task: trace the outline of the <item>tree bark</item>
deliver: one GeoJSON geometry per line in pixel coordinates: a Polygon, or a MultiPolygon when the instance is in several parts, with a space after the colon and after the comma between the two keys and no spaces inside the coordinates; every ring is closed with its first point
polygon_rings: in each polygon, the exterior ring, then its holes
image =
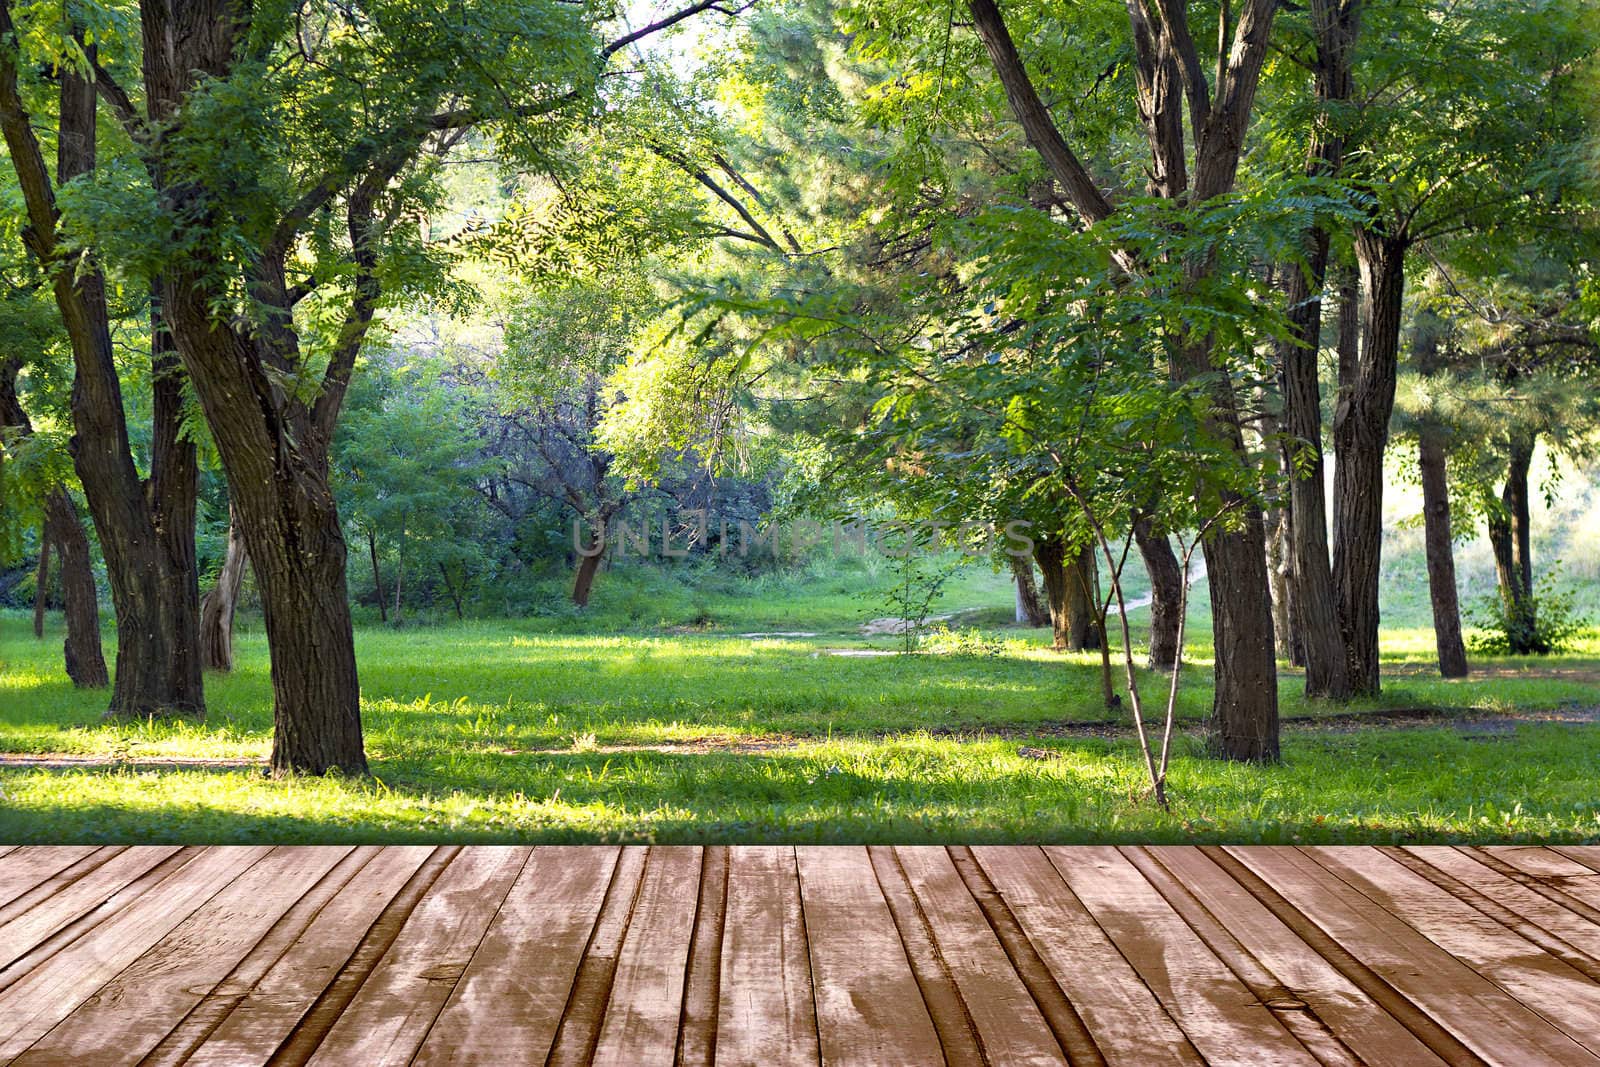
{"type": "Polygon", "coordinates": [[[1025,557],[1007,555],[1007,560],[1012,573],[1017,597],[1018,616],[1016,621],[1035,627],[1050,625],[1050,613],[1041,600],[1032,561],[1025,557]]]}
{"type": "Polygon", "coordinates": [[[1379,691],[1379,585],[1382,536],[1383,464],[1395,394],[1408,237],[1385,235],[1364,228],[1357,232],[1357,253],[1361,274],[1363,323],[1361,353],[1334,419],[1336,519],[1333,572],[1348,655],[1351,685],[1355,694],[1372,695],[1379,691]]]}
{"type": "Polygon", "coordinates": [[[51,540],[56,544],[67,633],[63,648],[65,668],[74,685],[80,688],[104,688],[111,683],[103,653],[96,586],[92,566],[91,548],[76,507],[66,490],[58,487],[46,500],[47,520],[51,540]]]}
{"type": "Polygon", "coordinates": [[[1099,620],[1098,587],[1098,569],[1093,544],[1083,546],[1075,559],[1068,561],[1066,568],[1067,589],[1066,610],[1068,633],[1068,650],[1099,650],[1105,644],[1099,620]]]}
{"type": "Polygon", "coordinates": [[[382,584],[378,553],[374,531],[370,526],[367,530],[367,538],[377,603],[380,610],[380,621],[384,623],[388,621],[387,601],[382,584]]]}
{"type": "Polygon", "coordinates": [[[230,672],[234,665],[233,642],[233,626],[236,607],[248,556],[240,526],[234,510],[230,505],[230,518],[224,560],[215,583],[201,602],[201,639],[205,669],[221,672],[230,672]]]}
{"type": "Polygon", "coordinates": [[[1443,436],[1435,427],[1425,426],[1419,434],[1419,464],[1422,484],[1426,559],[1440,673],[1445,678],[1466,677],[1469,671],[1463,638],[1454,561],[1449,497],[1443,436]]]}
{"type": "Polygon", "coordinates": [[[35,595],[33,615],[33,628],[36,639],[43,639],[47,604],[49,569],[51,545],[46,525],[41,525],[39,543],[39,553],[35,576],[35,595]]]}
{"type": "Polygon", "coordinates": [[[1133,522],[1133,532],[1151,584],[1152,595],[1149,652],[1149,666],[1151,670],[1171,671],[1177,662],[1179,628],[1184,578],[1181,565],[1166,534],[1159,530],[1149,515],[1140,514],[1133,522]]]}
{"type": "Polygon", "coordinates": [[[606,548],[604,543],[596,544],[591,532],[590,542],[586,549],[586,554],[581,554],[577,566],[571,594],[572,603],[579,608],[586,607],[589,601],[594,580],[602,562],[606,548]]]}
{"type": "Polygon", "coordinates": [[[1081,651],[1099,648],[1098,628],[1091,590],[1095,583],[1094,559],[1091,546],[1069,559],[1061,538],[1044,538],[1036,541],[1034,551],[1043,579],[1044,590],[1053,632],[1053,646],[1058,651],[1081,651]]]}

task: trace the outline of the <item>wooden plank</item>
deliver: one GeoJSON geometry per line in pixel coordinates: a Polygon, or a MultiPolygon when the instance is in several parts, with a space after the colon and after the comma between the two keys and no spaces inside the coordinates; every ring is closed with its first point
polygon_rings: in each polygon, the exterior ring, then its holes
{"type": "Polygon", "coordinates": [[[66,928],[76,925],[80,931],[137,897],[138,891],[124,892],[159,864],[180,851],[177,846],[142,846],[135,848],[109,850],[111,855],[82,874],[75,874],[84,864],[101,859],[101,853],[91,856],[13,901],[18,906],[13,913],[9,904],[5,910],[12,916],[0,925],[0,990],[16,978],[6,970],[66,928]]]}
{"type": "Polygon", "coordinates": [[[1102,1055],[1110,1064],[1201,1063],[1199,1053],[1038,848],[976,847],[972,851],[1060,986],[1084,1020],[1102,1055]]]}
{"type": "Polygon", "coordinates": [[[978,1036],[955,981],[933,938],[932,933],[892,846],[868,846],[867,851],[881,891],[892,915],[896,930],[910,962],[914,976],[939,1037],[947,1067],[987,1067],[978,1036]]]}
{"type": "Polygon", "coordinates": [[[187,1061],[192,1053],[229,1015],[303,934],[324,907],[346,888],[354,876],[381,852],[381,846],[348,847],[345,854],[326,874],[299,897],[234,966],[141,1061],[140,1067],[174,1067],[187,1061]]]}
{"type": "Polygon", "coordinates": [[[720,979],[720,961],[725,912],[730,846],[706,846],[703,851],[695,927],[687,965],[682,1016],[679,1028],[677,1062],[681,1067],[708,1067],[713,1062],[717,1017],[717,996],[720,979]]]}
{"type": "Polygon", "coordinates": [[[185,1061],[195,1067],[241,1067],[248,1064],[264,1064],[291,1033],[350,958],[373,923],[435,850],[432,846],[386,846],[372,859],[318,912],[307,928],[249,989],[185,1061]]]}
{"type": "Polygon", "coordinates": [[[1375,848],[1313,849],[1311,857],[1361,893],[1496,984],[1595,1054],[1600,1054],[1600,984],[1599,984],[1375,848]]]}
{"type": "Polygon", "coordinates": [[[819,1064],[820,1052],[796,863],[792,847],[750,846],[736,849],[731,853],[720,975],[719,1013],[715,1055],[717,1064],[819,1064]]]}
{"type": "Polygon", "coordinates": [[[465,973],[419,1051],[416,1063],[543,1063],[550,1052],[586,946],[614,872],[620,850],[615,847],[540,847],[534,850],[504,900],[465,973]]]}
{"type": "Polygon", "coordinates": [[[546,1067],[586,1067],[594,1054],[617,963],[642,883],[648,847],[632,846],[623,848],[577,972],[546,1067]]]}
{"type": "Polygon", "coordinates": [[[1479,1056],[1492,1063],[1522,1065],[1540,1057],[1552,1062],[1592,1063],[1597,1061],[1581,1046],[1402,921],[1353,890],[1325,868],[1291,848],[1229,848],[1225,851],[1257,874],[1316,925],[1479,1056]]]}
{"type": "Polygon", "coordinates": [[[1047,1023],[1019,976],[976,901],[972,898],[945,849],[937,846],[897,847],[894,852],[957,988],[985,1055],[990,1063],[1023,1064],[1062,1064],[1067,1062],[1047,1023]]]}
{"type": "Polygon", "coordinates": [[[1519,872],[1541,884],[1578,900],[1592,908],[1600,909],[1600,873],[1586,865],[1550,849],[1536,846],[1481,846],[1472,850],[1499,864],[1519,872]]]}
{"type": "Polygon", "coordinates": [[[204,849],[193,860],[176,869],[132,903],[104,921],[16,981],[0,995],[0,1062],[19,1055],[136,959],[159,942],[203,904],[271,851],[267,845],[204,849]]]}
{"type": "Polygon", "coordinates": [[[1144,849],[1174,876],[1256,960],[1282,984],[1286,995],[1304,1001],[1361,1060],[1377,1067],[1403,1067],[1444,1062],[1381,1005],[1326,960],[1260,902],[1199,850],[1185,846],[1158,846],[1144,849]]]}
{"type": "Polygon", "coordinates": [[[1314,1064],[1312,1056],[1205,944],[1137,870],[1115,847],[1051,847],[1043,850],[1056,869],[1208,1062],[1216,1064],[1314,1064]]]}
{"type": "Polygon", "coordinates": [[[407,1064],[413,1058],[467,966],[532,849],[522,846],[476,846],[463,849],[444,871],[413,912],[387,952],[308,1062],[327,1064],[407,1064]]]}
{"type": "MultiPolygon", "coordinates": [[[[1484,907],[1498,906],[1510,915],[1496,918],[1532,939],[1537,936],[1535,930],[1542,931],[1594,962],[1600,963],[1600,924],[1536,891],[1481,862],[1475,855],[1451,846],[1407,846],[1400,852],[1480,896],[1484,907]]],[[[1590,978],[1600,978],[1597,972],[1590,978]]]]}
{"type": "Polygon", "coordinates": [[[67,868],[0,905],[0,928],[5,926],[39,903],[50,900],[71,884],[127,850],[125,846],[107,846],[95,850],[67,868]]]}
{"type": "Polygon", "coordinates": [[[592,1063],[621,1066],[674,1063],[684,997],[685,977],[697,909],[702,849],[691,846],[653,846],[649,850],[642,883],[614,972],[612,984],[592,1063]]]}
{"type": "Polygon", "coordinates": [[[821,1059],[825,1065],[922,1065],[943,1061],[939,1040],[865,847],[798,847],[797,853],[802,903],[814,984],[821,1059]]]}
{"type": "Polygon", "coordinates": [[[0,859],[0,905],[5,905],[47,880],[100,850],[101,846],[21,846],[0,859]]]}
{"type": "Polygon", "coordinates": [[[19,1057],[15,1064],[90,1063],[142,1057],[157,1045],[233,968],[289,909],[350,851],[349,846],[282,847],[258,861],[199,908],[19,1057]]]}

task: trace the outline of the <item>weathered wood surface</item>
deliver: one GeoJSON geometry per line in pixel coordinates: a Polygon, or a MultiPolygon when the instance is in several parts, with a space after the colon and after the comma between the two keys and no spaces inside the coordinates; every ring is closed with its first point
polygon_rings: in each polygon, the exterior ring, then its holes
{"type": "Polygon", "coordinates": [[[1600,848],[920,847],[0,847],[0,1064],[608,1063],[613,1064],[1463,1064],[1600,1063],[1600,848]]]}

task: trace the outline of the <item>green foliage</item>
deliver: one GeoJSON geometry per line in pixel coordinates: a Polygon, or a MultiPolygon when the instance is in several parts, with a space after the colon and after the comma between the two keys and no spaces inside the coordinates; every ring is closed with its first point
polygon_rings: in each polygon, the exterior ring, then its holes
{"type": "Polygon", "coordinates": [[[1470,621],[1478,631],[1471,639],[1472,650],[1479,655],[1502,656],[1520,654],[1546,656],[1571,651],[1591,628],[1591,621],[1579,614],[1575,604],[1575,593],[1563,585],[1559,560],[1537,580],[1533,594],[1509,605],[1499,594],[1485,597],[1470,621]]]}

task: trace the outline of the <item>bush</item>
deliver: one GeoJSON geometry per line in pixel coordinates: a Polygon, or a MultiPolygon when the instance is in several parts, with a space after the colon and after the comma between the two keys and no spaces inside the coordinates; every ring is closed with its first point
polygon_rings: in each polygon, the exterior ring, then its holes
{"type": "Polygon", "coordinates": [[[1590,625],[1590,621],[1577,613],[1574,592],[1558,588],[1559,565],[1540,577],[1533,595],[1521,605],[1509,608],[1498,594],[1486,597],[1470,620],[1479,632],[1471,640],[1472,651],[1481,655],[1550,655],[1571,650],[1590,625]]]}

